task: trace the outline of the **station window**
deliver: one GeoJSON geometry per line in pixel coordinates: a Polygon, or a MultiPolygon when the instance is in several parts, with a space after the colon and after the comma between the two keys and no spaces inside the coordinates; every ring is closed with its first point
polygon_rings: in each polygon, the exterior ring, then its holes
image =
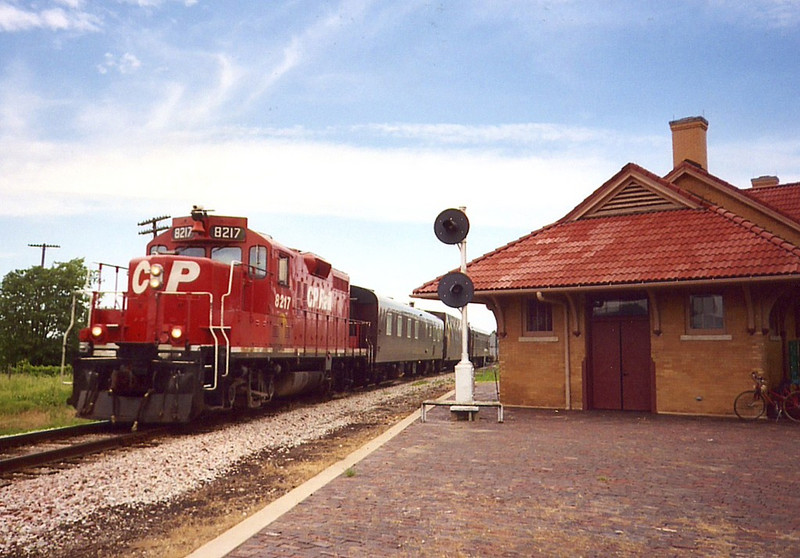
{"type": "Polygon", "coordinates": [[[722,295],[718,294],[689,295],[688,328],[691,331],[724,331],[724,307],[722,295]]]}
{"type": "Polygon", "coordinates": [[[267,246],[253,246],[250,248],[249,259],[249,273],[252,278],[261,279],[267,276],[267,246]]]}
{"type": "Polygon", "coordinates": [[[285,255],[281,254],[278,261],[278,281],[280,285],[287,286],[289,285],[289,257],[285,255]]]}
{"type": "Polygon", "coordinates": [[[525,333],[529,334],[546,333],[551,333],[553,330],[552,305],[541,302],[536,298],[529,298],[526,303],[525,310],[525,333]]]}

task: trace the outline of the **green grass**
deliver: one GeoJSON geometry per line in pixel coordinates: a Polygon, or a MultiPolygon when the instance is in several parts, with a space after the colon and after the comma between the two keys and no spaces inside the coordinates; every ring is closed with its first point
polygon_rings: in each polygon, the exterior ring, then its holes
{"type": "Polygon", "coordinates": [[[475,383],[486,382],[495,382],[495,374],[496,372],[498,381],[500,376],[499,367],[497,364],[494,364],[489,366],[475,371],[475,383]]]}
{"type": "Polygon", "coordinates": [[[42,429],[66,426],[89,422],[75,417],[75,410],[65,403],[71,392],[71,386],[63,384],[59,376],[41,376],[25,374],[0,374],[0,436],[42,429]]]}

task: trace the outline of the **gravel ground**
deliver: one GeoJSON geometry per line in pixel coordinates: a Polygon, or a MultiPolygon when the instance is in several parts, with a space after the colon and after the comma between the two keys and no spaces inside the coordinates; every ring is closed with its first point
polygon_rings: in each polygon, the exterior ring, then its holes
{"type": "Polygon", "coordinates": [[[320,439],[357,421],[359,415],[380,406],[391,406],[393,401],[430,389],[430,382],[442,381],[434,379],[423,384],[408,383],[297,409],[209,433],[188,434],[168,439],[155,446],[122,450],[84,462],[74,467],[27,479],[20,479],[0,488],[0,556],[50,555],[70,544],[64,533],[91,531],[93,521],[104,516],[136,516],[154,506],[169,503],[231,472],[237,464],[262,452],[286,452],[309,441],[320,439]]]}

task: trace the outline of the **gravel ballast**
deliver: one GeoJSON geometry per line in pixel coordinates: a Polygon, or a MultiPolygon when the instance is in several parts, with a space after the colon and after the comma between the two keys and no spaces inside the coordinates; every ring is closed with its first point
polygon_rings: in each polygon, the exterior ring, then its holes
{"type": "Polygon", "coordinates": [[[86,522],[100,514],[141,509],[173,500],[226,475],[241,461],[265,451],[282,452],[330,434],[356,421],[359,415],[377,407],[392,406],[392,401],[431,389],[431,382],[442,382],[436,378],[423,383],[407,383],[296,409],[207,433],[189,434],[169,438],[152,447],[130,448],[95,457],[70,468],[14,481],[0,489],[0,556],[31,555],[48,555],[49,551],[64,545],[64,535],[72,528],[86,532],[86,522]]]}

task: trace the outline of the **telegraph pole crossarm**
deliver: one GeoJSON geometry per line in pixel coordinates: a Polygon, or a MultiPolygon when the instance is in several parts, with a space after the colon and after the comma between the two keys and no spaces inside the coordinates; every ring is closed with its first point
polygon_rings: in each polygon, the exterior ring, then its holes
{"type": "Polygon", "coordinates": [[[42,252],[41,259],[41,267],[44,268],[45,264],[45,256],[47,248],[60,248],[60,245],[41,243],[37,244],[29,243],[28,246],[31,247],[41,248],[42,252]]]}
{"type": "Polygon", "coordinates": [[[156,217],[139,222],[137,225],[141,227],[148,225],[151,226],[146,229],[138,232],[141,235],[152,234],[154,239],[159,232],[166,230],[170,228],[168,225],[160,225],[159,222],[170,218],[169,215],[162,216],[156,217]]]}

